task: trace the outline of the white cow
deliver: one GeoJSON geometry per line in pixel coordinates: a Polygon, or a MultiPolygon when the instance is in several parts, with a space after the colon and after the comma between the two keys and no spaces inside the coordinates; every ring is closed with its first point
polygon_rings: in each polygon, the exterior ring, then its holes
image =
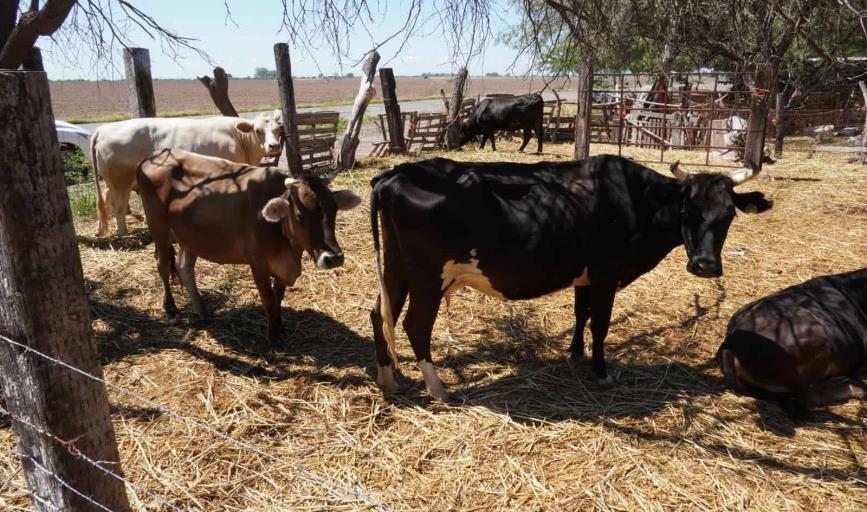
{"type": "Polygon", "coordinates": [[[282,131],[282,116],[278,117],[274,115],[262,114],[251,120],[228,117],[200,119],[170,118],[141,118],[102,125],[95,130],[91,138],[91,152],[96,176],[103,176],[107,190],[103,198],[98,178],[96,182],[98,216],[99,220],[98,237],[107,234],[109,212],[114,215],[117,223],[117,232],[121,235],[127,234],[125,216],[128,211],[130,190],[135,189],[137,167],[142,160],[152,154],[156,149],[169,148],[181,149],[209,156],[223,158],[234,162],[258,165],[263,156],[280,152],[280,135],[282,131]]]}

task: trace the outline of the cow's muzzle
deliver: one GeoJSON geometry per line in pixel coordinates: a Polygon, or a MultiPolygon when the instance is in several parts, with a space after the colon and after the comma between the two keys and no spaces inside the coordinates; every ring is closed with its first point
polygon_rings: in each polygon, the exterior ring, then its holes
{"type": "Polygon", "coordinates": [[[320,269],[331,269],[342,266],[344,260],[344,256],[342,252],[321,251],[316,260],[316,267],[320,269]]]}
{"type": "Polygon", "coordinates": [[[722,267],[721,262],[708,258],[702,257],[698,257],[690,260],[687,266],[687,270],[691,273],[699,277],[708,278],[714,278],[722,276],[722,267]]]}

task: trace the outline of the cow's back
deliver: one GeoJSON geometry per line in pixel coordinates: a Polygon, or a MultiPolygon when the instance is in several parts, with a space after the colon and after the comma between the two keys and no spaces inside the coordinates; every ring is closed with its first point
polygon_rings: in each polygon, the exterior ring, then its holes
{"type": "Polygon", "coordinates": [[[867,285],[867,269],[854,273],[818,277],[785,289],[744,306],[732,317],[727,329],[727,337],[738,331],[753,332],[777,344],[799,362],[801,374],[815,381],[834,375],[847,374],[864,366],[867,353],[867,307],[863,288],[867,285]],[[861,287],[862,293],[851,287],[861,287]]]}
{"type": "Polygon", "coordinates": [[[157,152],[140,166],[139,187],[149,220],[152,215],[160,216],[179,241],[201,257],[217,263],[248,263],[248,252],[257,251],[257,246],[276,229],[279,236],[279,225],[262,222],[259,213],[266,203],[283,192],[285,176],[275,168],[255,167],[176,150],[157,152]]]}
{"type": "Polygon", "coordinates": [[[236,161],[243,160],[244,155],[243,148],[235,135],[237,119],[223,117],[206,119],[158,118],[141,118],[103,125],[94,132],[96,143],[94,147],[96,156],[105,165],[130,167],[134,169],[141,161],[157,149],[168,148],[176,148],[201,154],[236,161]]]}

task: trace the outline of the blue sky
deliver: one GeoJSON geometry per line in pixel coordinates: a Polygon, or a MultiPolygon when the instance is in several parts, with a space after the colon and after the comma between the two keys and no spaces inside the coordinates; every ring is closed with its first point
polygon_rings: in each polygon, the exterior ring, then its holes
{"type": "MultiPolygon", "coordinates": [[[[280,0],[227,0],[233,20],[227,20],[223,0],[139,0],[135,5],[175,32],[199,40],[194,44],[207,52],[216,63],[235,76],[251,76],[256,67],[274,68],[272,44],[288,40],[288,33],[281,30],[282,6],[280,0]]],[[[390,65],[398,75],[416,75],[425,72],[451,73],[456,67],[441,30],[428,22],[397,56],[398,38],[379,50],[382,57],[381,66],[390,65]]],[[[120,46],[114,49],[115,66],[97,58],[86,44],[53,43],[43,37],[38,44],[44,49],[46,68],[51,79],[121,79],[120,46]]],[[[311,44],[292,46],[293,74],[300,76],[316,75],[321,72],[327,75],[337,71],[359,73],[360,67],[353,64],[373,45],[370,35],[359,25],[351,32],[349,59],[344,59],[342,71],[332,50],[326,46],[311,44]]],[[[197,75],[210,74],[212,66],[192,51],[183,52],[177,62],[161,51],[160,45],[134,26],[126,32],[135,44],[150,49],[154,78],[192,78],[197,75]]],[[[492,40],[483,54],[472,60],[469,67],[472,75],[508,71],[515,57],[515,51],[492,40]]],[[[408,7],[401,2],[389,1],[387,13],[374,12],[377,23],[369,28],[374,38],[381,40],[403,27],[408,7]]],[[[518,22],[520,17],[503,9],[496,21],[495,36],[507,26],[518,22]]],[[[511,72],[526,72],[526,62],[521,61],[511,72]]]]}

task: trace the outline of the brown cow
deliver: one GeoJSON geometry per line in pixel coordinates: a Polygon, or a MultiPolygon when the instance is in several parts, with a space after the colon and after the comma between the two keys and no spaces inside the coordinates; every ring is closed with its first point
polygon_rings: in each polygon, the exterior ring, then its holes
{"type": "Polygon", "coordinates": [[[322,270],[341,266],[344,258],[335,236],[336,211],[352,209],[360,204],[360,198],[349,190],[329,191],[326,179],[308,175],[294,180],[272,167],[254,167],[176,149],[155,151],[139,165],[137,180],[148,226],[154,240],[158,269],[165,289],[164,308],[167,317],[178,313],[169,285],[169,276],[174,266],[173,238],[179,243],[177,274],[186,288],[193,311],[203,319],[208,315],[195,283],[194,266],[198,257],[220,264],[249,264],[268,319],[267,341],[276,342],[280,331],[280,307],[286,286],[291,286],[301,274],[301,256],[305,250],[322,270]]]}

